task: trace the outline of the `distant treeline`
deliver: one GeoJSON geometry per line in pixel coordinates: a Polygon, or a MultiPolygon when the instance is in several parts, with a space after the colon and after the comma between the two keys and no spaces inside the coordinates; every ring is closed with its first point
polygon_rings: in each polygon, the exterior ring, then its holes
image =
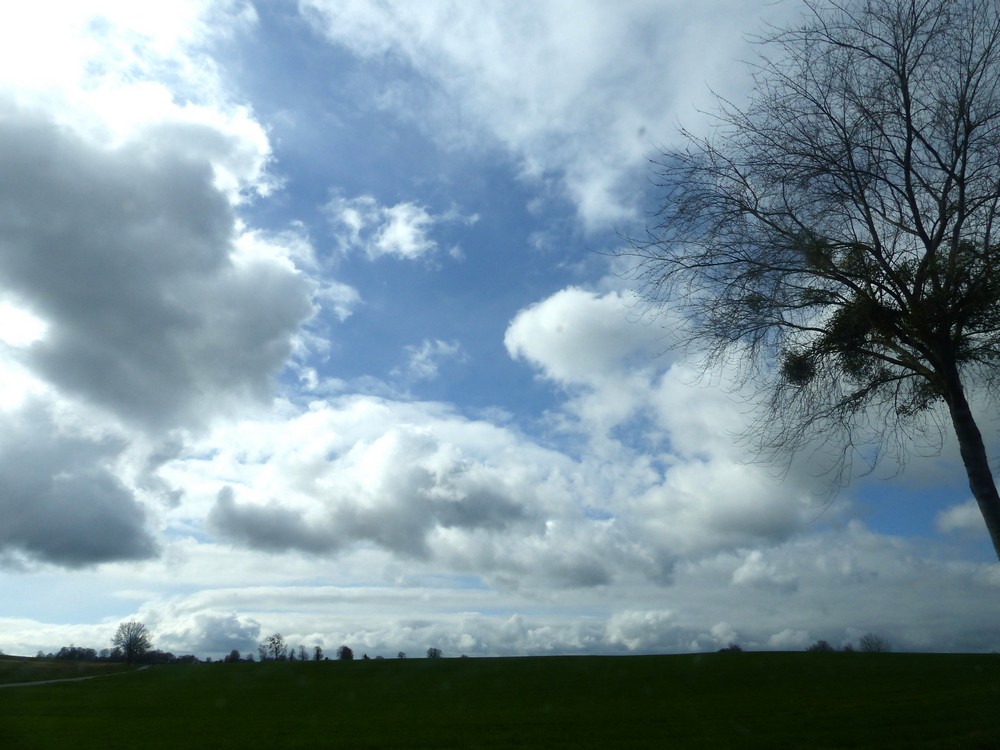
{"type": "MultiPolygon", "coordinates": [[[[259,661],[328,661],[328,657],[324,656],[323,648],[317,643],[310,652],[303,644],[296,647],[287,644],[284,637],[279,633],[274,633],[266,638],[257,647],[259,661]]],[[[355,659],[353,649],[347,645],[341,645],[336,652],[336,659],[342,661],[351,661],[355,659]]],[[[234,649],[223,661],[230,662],[245,661],[255,661],[253,654],[248,654],[245,659],[241,659],[240,651],[234,649]]],[[[429,647],[426,652],[426,657],[430,659],[438,659],[443,657],[443,652],[438,647],[429,647]]],[[[400,651],[396,654],[398,659],[406,659],[405,652],[400,651]]],[[[360,659],[369,660],[369,656],[365,652],[360,659]]],[[[382,660],[383,656],[376,656],[375,660],[382,660]]]]}
{"type": "MultiPolygon", "coordinates": [[[[105,648],[98,651],[92,648],[79,647],[72,645],[60,648],[58,652],[45,653],[41,650],[36,654],[36,658],[54,660],[126,662],[126,657],[120,648],[105,648]]],[[[169,652],[153,649],[135,657],[134,663],[152,664],[197,663],[201,660],[192,654],[178,656],[169,652]]]]}
{"type": "MultiPolygon", "coordinates": [[[[71,645],[62,647],[56,652],[37,651],[36,658],[52,660],[126,662],[126,657],[120,648],[104,648],[99,651],[95,649],[71,645]]],[[[203,660],[191,654],[178,656],[170,652],[165,652],[155,648],[134,656],[133,663],[150,664],[173,664],[212,663],[213,659],[209,657],[203,660]]],[[[308,655],[305,648],[300,646],[298,650],[285,648],[283,641],[278,648],[269,653],[262,647],[260,653],[260,661],[272,660],[285,661],[329,660],[324,655],[321,647],[317,645],[308,655]]],[[[257,660],[251,652],[243,656],[238,650],[234,649],[219,662],[227,663],[246,661],[253,662],[257,660]]],[[[349,661],[354,659],[353,651],[347,646],[341,646],[337,651],[336,659],[349,661]]],[[[428,648],[427,658],[442,658],[442,651],[437,648],[428,648]]],[[[405,659],[407,654],[399,652],[396,658],[405,659]]],[[[368,660],[368,655],[364,654],[361,659],[368,660]]],[[[376,656],[375,660],[382,660],[382,656],[376,656]]]]}

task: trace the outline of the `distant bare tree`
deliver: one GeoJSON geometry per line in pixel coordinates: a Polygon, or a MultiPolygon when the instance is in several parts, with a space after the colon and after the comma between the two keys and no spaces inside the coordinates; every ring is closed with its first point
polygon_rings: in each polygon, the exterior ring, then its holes
{"type": "Polygon", "coordinates": [[[269,636],[265,639],[266,649],[268,655],[275,660],[279,660],[285,657],[286,649],[286,644],[283,637],[280,633],[276,633],[269,636]]]}
{"type": "Polygon", "coordinates": [[[147,652],[152,646],[151,634],[143,623],[136,621],[128,621],[120,624],[112,640],[112,644],[120,649],[126,660],[127,664],[131,665],[135,660],[147,652]]]}
{"type": "Polygon", "coordinates": [[[301,661],[306,661],[308,657],[307,652],[305,646],[300,644],[298,651],[299,659],[301,661]]]}
{"type": "Polygon", "coordinates": [[[347,645],[343,645],[337,649],[337,656],[338,660],[346,661],[355,659],[354,658],[353,650],[347,645]]]}
{"type": "Polygon", "coordinates": [[[257,648],[260,661],[263,662],[267,660],[268,656],[268,647],[265,641],[259,644],[257,648]]]}
{"type": "Polygon", "coordinates": [[[859,650],[863,652],[872,653],[878,653],[889,652],[892,650],[889,642],[877,634],[869,632],[859,639],[859,650]]]}
{"type": "Polygon", "coordinates": [[[241,657],[240,652],[236,649],[232,649],[228,656],[225,659],[226,662],[232,663],[239,662],[241,657]]]}
{"type": "Polygon", "coordinates": [[[432,647],[427,649],[426,655],[428,659],[435,659],[442,658],[443,654],[440,648],[432,647]]]}
{"type": "Polygon", "coordinates": [[[313,661],[321,661],[323,658],[323,650],[321,646],[318,645],[314,646],[314,650],[313,661]]]}
{"type": "Polygon", "coordinates": [[[404,659],[407,657],[406,656],[405,652],[401,651],[400,650],[397,654],[397,658],[400,659],[404,659]]]}

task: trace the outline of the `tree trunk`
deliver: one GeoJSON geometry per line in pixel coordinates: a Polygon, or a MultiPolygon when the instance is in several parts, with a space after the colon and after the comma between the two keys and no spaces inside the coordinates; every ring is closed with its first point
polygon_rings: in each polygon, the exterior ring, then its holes
{"type": "Polygon", "coordinates": [[[974,418],[956,369],[945,378],[948,384],[946,399],[955,431],[958,439],[961,455],[967,474],[971,491],[977,502],[985,522],[998,559],[1000,561],[1000,495],[993,477],[982,435],[974,418]]]}

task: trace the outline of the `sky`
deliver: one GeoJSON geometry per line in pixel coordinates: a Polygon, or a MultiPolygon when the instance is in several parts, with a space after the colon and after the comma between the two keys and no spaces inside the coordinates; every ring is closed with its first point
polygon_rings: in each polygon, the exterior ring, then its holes
{"type": "MultiPolygon", "coordinates": [[[[0,650],[27,656],[68,645],[107,648],[119,621],[141,619],[161,650],[216,658],[280,632],[289,644],[386,656],[440,648],[446,656],[705,652],[737,642],[745,649],[798,650],[821,638],[839,647],[875,631],[900,650],[983,651],[1000,649],[1000,572],[949,435],[939,453],[920,447],[901,473],[892,465],[853,482],[834,496],[807,456],[786,471],[755,461],[739,437],[754,411],[725,369],[702,376],[698,361],[668,346],[677,316],[648,313],[619,255],[624,236],[641,234],[661,198],[649,160],[680,145],[679,126],[705,133],[714,95],[744,101],[754,33],[800,16],[799,0],[574,0],[484,4],[442,0],[175,0],[169,3],[35,0],[0,10],[0,650]]],[[[996,420],[983,420],[990,456],[997,456],[996,420]]]]}

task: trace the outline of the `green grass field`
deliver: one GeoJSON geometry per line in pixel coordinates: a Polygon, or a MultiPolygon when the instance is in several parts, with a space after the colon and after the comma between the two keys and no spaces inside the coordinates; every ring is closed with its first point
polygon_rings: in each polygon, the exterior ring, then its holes
{"type": "MultiPolygon", "coordinates": [[[[158,666],[141,672],[66,684],[0,689],[0,749],[13,750],[44,748],[313,748],[867,748],[1000,750],[1000,657],[993,655],[745,653],[654,657],[562,657],[158,666]]],[[[13,681],[0,669],[0,683],[13,681]]]]}
{"type": "Polygon", "coordinates": [[[126,667],[119,663],[55,660],[49,660],[19,657],[0,656],[0,685],[14,683],[61,679],[69,679],[115,673],[125,671],[126,667]]]}

